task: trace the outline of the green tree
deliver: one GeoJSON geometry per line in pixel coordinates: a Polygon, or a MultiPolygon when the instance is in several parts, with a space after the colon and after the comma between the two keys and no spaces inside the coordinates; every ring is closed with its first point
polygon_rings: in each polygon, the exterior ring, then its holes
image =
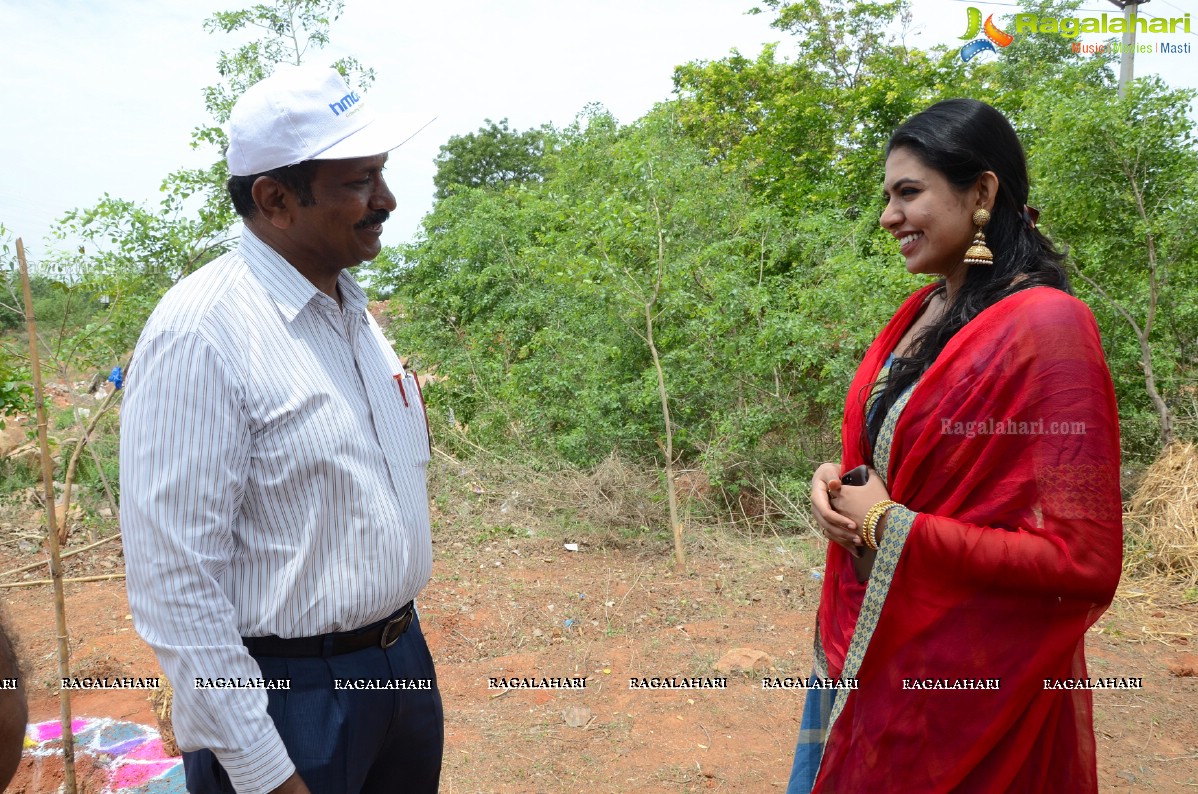
{"type": "Polygon", "coordinates": [[[882,152],[886,140],[898,123],[944,94],[954,95],[967,78],[964,70],[953,68],[948,53],[927,53],[904,46],[900,34],[909,16],[906,2],[863,3],[802,1],[794,3],[770,2],[765,4],[778,14],[773,25],[802,39],[801,47],[792,61],[778,61],[775,47],[767,46],[755,61],[736,53],[722,61],[692,63],[676,68],[674,79],[681,121],[688,133],[706,147],[711,156],[745,170],[755,190],[788,211],[802,215],[818,204],[839,205],[850,218],[873,209],[882,173],[882,152]]]}
{"type": "Polygon", "coordinates": [[[1186,112],[1198,91],[1171,89],[1156,77],[1136,80],[1123,100],[1116,98],[1113,86],[1093,87],[1079,84],[1033,103],[1030,114],[1042,131],[1033,159],[1039,189],[1045,197],[1045,221],[1052,233],[1066,242],[1079,293],[1094,307],[1104,330],[1115,379],[1120,389],[1125,434],[1138,457],[1155,452],[1157,446],[1144,436],[1145,420],[1155,414],[1156,440],[1165,445],[1176,435],[1176,405],[1197,380],[1198,347],[1198,231],[1192,221],[1198,209],[1198,147],[1186,112]]]}
{"type": "MultiPolygon", "coordinates": [[[[1110,112],[1114,91],[1109,58],[1077,58],[1061,36],[1024,35],[994,58],[962,62],[957,46],[921,51],[903,44],[906,3],[767,3],[780,29],[805,38],[795,57],[784,61],[772,45],[756,55],[685,64],[674,71],[676,98],[625,128],[600,108],[587,109],[570,128],[548,132],[533,177],[508,179],[487,153],[524,150],[506,125],[460,139],[441,164],[449,174],[417,242],[396,252],[379,281],[404,321],[391,326],[401,346],[449,379],[429,393],[433,408],[452,412],[474,443],[532,457],[589,465],[614,451],[662,465],[702,466],[729,498],[770,481],[802,499],[813,461],[837,454],[845,386],[872,337],[921,280],[906,273],[894,243],[878,226],[885,143],[902,120],[943,98],[969,95],[995,104],[1013,120],[1029,153],[1033,202],[1044,208],[1045,229],[1068,244],[1077,287],[1098,315],[1124,412],[1124,435],[1137,456],[1156,451],[1167,410],[1175,413],[1195,387],[1198,310],[1192,218],[1197,170],[1185,112],[1190,96],[1146,83],[1137,99],[1110,112]]],[[[1069,15],[1078,0],[1029,5],[1043,15],[1069,15]]]]}
{"type": "Polygon", "coordinates": [[[803,41],[817,71],[826,75],[830,84],[849,90],[868,77],[871,70],[870,62],[879,54],[890,49],[894,43],[894,32],[889,28],[896,22],[907,24],[910,18],[910,8],[907,0],[887,0],[883,2],[821,2],[817,0],[764,0],[764,5],[777,14],[771,26],[795,35],[803,41]]]}
{"type": "MultiPolygon", "coordinates": [[[[848,219],[872,211],[883,171],[882,152],[891,133],[909,116],[944,98],[967,96],[989,102],[1008,114],[1030,148],[1035,143],[1036,127],[1022,122],[1024,109],[1032,97],[1055,92],[1057,85],[1106,85],[1110,79],[1110,56],[1081,59],[1071,52],[1069,39],[1054,35],[1021,35],[996,58],[962,62],[957,47],[935,47],[929,52],[906,46],[903,35],[913,18],[907,2],[832,2],[768,0],[766,8],[776,14],[773,26],[794,36],[801,45],[791,61],[778,60],[776,47],[770,44],[753,60],[736,52],[721,61],[688,63],[675,69],[674,81],[681,123],[713,159],[743,170],[756,193],[801,216],[820,203],[840,206],[848,219]]],[[[1080,0],[1028,3],[1028,10],[1051,16],[1071,16],[1080,0]]]]}
{"type": "MultiPolygon", "coordinates": [[[[20,364],[28,358],[8,339],[0,342],[0,429],[4,428],[4,418],[17,413],[27,412],[32,409],[32,389],[28,368],[20,364]]],[[[15,250],[10,236],[4,226],[0,224],[0,334],[10,330],[24,330],[23,299],[15,250]]]]}
{"type": "Polygon", "coordinates": [[[436,199],[444,199],[452,190],[464,187],[479,187],[502,188],[513,184],[541,179],[543,175],[544,152],[547,140],[552,140],[552,130],[548,127],[518,132],[510,129],[506,118],[497,123],[487,119],[477,132],[459,136],[452,136],[447,143],[442,145],[435,161],[437,169],[434,179],[436,199]]]}
{"type": "Polygon", "coordinates": [[[748,193],[744,175],[712,159],[685,134],[673,106],[667,105],[633,125],[621,128],[609,114],[594,108],[560,134],[544,180],[503,189],[463,188],[440,200],[425,220],[423,237],[401,253],[406,266],[385,277],[402,321],[391,325],[399,346],[448,379],[429,394],[433,407],[450,410],[476,442],[590,465],[616,450],[635,459],[703,466],[723,488],[758,487],[763,474],[786,476],[807,455],[825,454],[834,437],[844,385],[828,375],[845,376],[888,309],[882,294],[897,302],[914,284],[893,257],[870,252],[877,218],[846,223],[834,209],[796,221],[748,193]],[[663,392],[671,423],[664,421],[663,392]]]}

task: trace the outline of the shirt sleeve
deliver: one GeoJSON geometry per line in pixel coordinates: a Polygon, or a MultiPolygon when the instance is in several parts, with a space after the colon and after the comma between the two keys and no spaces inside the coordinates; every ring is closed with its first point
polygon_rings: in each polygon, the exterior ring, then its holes
{"type": "Polygon", "coordinates": [[[249,428],[238,383],[217,351],[197,333],[168,331],[142,340],[136,352],[122,409],[120,457],[121,511],[129,603],[137,631],[151,646],[174,689],[172,721],[179,747],[186,750],[210,749],[221,762],[237,792],[270,792],[296,770],[267,711],[267,695],[262,689],[200,689],[195,679],[261,678],[260,668],[241,642],[234,609],[221,584],[234,550],[233,529],[240,507],[249,460],[249,428]]]}

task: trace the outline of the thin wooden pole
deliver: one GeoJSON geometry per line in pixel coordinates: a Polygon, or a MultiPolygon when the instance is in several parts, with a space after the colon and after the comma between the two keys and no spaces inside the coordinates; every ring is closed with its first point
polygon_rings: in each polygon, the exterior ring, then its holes
{"type": "MultiPolygon", "coordinates": [[[[47,414],[44,400],[34,311],[26,258],[22,238],[17,238],[16,245],[24,296],[26,325],[29,339],[35,403],[38,421],[37,425],[46,505],[47,532],[50,555],[50,567],[54,590],[57,631],[59,674],[62,679],[70,678],[69,647],[57,522],[55,518],[55,501],[52,460],[49,449],[47,429],[47,414]]],[[[64,787],[66,794],[77,794],[73,737],[69,690],[60,690],[60,697],[64,770],[64,787]]]]}

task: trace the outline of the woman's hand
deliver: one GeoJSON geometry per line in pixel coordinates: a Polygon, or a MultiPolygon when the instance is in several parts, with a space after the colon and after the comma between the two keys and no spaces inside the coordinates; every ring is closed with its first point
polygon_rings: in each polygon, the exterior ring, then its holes
{"type": "Polygon", "coordinates": [[[832,503],[833,508],[847,520],[853,522],[858,532],[862,532],[866,512],[874,505],[890,498],[882,479],[875,470],[870,468],[868,481],[864,485],[858,486],[843,485],[836,481],[838,488],[834,493],[835,497],[832,503]]]}
{"type": "Polygon", "coordinates": [[[813,518],[827,539],[840,545],[855,557],[860,557],[863,541],[860,534],[860,520],[855,522],[849,517],[839,512],[832,502],[833,497],[842,487],[839,477],[841,468],[839,463],[824,463],[818,467],[813,476],[811,495],[813,518]]]}

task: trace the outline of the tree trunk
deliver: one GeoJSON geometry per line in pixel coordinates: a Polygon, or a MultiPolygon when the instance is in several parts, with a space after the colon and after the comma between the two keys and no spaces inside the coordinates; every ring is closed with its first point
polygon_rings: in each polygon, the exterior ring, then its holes
{"type": "Polygon", "coordinates": [[[671,528],[673,533],[676,565],[680,571],[686,569],[686,559],[682,536],[683,528],[678,515],[678,503],[673,464],[672,425],[669,410],[669,400],[664,378],[664,372],[653,337],[653,319],[652,314],[653,302],[645,304],[646,335],[645,340],[650,351],[655,368],[665,428],[665,442],[663,451],[665,458],[665,480],[671,528]]]}

